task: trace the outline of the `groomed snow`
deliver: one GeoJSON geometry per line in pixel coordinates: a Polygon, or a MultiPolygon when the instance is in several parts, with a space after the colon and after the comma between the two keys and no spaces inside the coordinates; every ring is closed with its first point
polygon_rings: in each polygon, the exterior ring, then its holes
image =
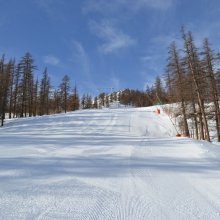
{"type": "Polygon", "coordinates": [[[78,111],[73,113],[13,120],[8,120],[5,126],[0,131],[0,219],[23,219],[43,219],[106,220],[110,219],[115,220],[156,220],[171,219],[175,220],[188,219],[216,220],[220,218],[220,155],[219,146],[186,138],[175,138],[176,133],[168,117],[163,113],[158,116],[155,112],[155,107],[149,108],[137,108],[90,110],[78,111]]]}

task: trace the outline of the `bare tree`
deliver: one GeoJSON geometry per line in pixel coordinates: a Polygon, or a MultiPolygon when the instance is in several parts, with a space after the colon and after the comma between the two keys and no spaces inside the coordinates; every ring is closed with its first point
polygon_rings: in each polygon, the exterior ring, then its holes
{"type": "Polygon", "coordinates": [[[4,124],[5,115],[6,111],[8,102],[8,99],[10,84],[12,72],[12,63],[11,61],[7,64],[4,63],[4,55],[0,61],[0,83],[1,81],[0,88],[0,108],[1,126],[5,125],[4,124]]]}
{"type": "Polygon", "coordinates": [[[77,89],[77,88],[76,84],[73,90],[73,93],[71,97],[71,109],[74,111],[79,109],[80,103],[79,97],[77,89]]]}
{"type": "Polygon", "coordinates": [[[68,75],[65,75],[62,80],[62,83],[60,85],[60,89],[62,101],[62,106],[65,112],[66,113],[68,109],[67,110],[68,106],[69,93],[70,89],[70,79],[68,75]]]}
{"type": "Polygon", "coordinates": [[[176,46],[175,42],[173,42],[170,47],[169,54],[168,74],[167,79],[169,79],[169,90],[171,91],[175,91],[175,95],[173,92],[173,99],[181,103],[181,110],[183,118],[184,134],[186,136],[190,136],[187,120],[186,107],[187,100],[186,87],[186,78],[182,62],[176,46]]]}
{"type": "Polygon", "coordinates": [[[34,61],[30,53],[26,53],[24,57],[23,57],[21,61],[22,77],[21,81],[20,86],[22,89],[22,99],[21,108],[20,117],[27,117],[27,115],[28,113],[30,117],[32,114],[33,96],[33,89],[34,83],[33,72],[35,68],[36,70],[36,66],[34,66],[34,61]]]}
{"type": "Polygon", "coordinates": [[[12,66],[11,69],[10,83],[9,88],[9,109],[8,107],[9,118],[13,117],[12,116],[13,108],[13,101],[14,103],[13,97],[14,99],[13,94],[14,84],[15,68],[15,61],[14,59],[11,63],[12,66]]]}
{"type": "Polygon", "coordinates": [[[41,81],[40,90],[40,115],[49,114],[49,102],[50,90],[51,86],[50,83],[50,79],[48,75],[47,69],[46,67],[43,73],[43,77],[41,81]]]}
{"type": "Polygon", "coordinates": [[[203,66],[209,86],[207,87],[210,88],[211,101],[212,101],[214,105],[214,109],[216,125],[217,137],[218,141],[220,141],[220,116],[219,101],[217,84],[216,75],[214,68],[214,64],[216,60],[216,58],[213,53],[212,48],[211,50],[207,37],[204,41],[203,48],[203,66]]]}
{"type": "MultiPolygon", "coordinates": [[[[203,73],[201,69],[201,61],[199,60],[198,51],[194,43],[193,36],[192,38],[192,33],[190,32],[186,35],[183,28],[182,29],[182,35],[184,42],[184,49],[190,75],[191,78],[194,83],[196,93],[197,97],[199,110],[199,115],[201,112],[200,123],[202,127],[204,124],[205,134],[205,140],[210,141],[209,129],[208,126],[205,109],[204,104],[204,98],[202,94],[205,87],[201,86],[203,81],[204,83],[204,77],[203,73]]],[[[203,136],[203,129],[201,129],[201,133],[203,136]]]]}

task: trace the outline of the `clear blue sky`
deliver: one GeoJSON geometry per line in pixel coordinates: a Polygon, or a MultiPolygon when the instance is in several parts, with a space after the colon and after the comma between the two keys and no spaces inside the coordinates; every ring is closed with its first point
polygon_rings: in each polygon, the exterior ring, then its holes
{"type": "Polygon", "coordinates": [[[112,87],[116,90],[126,88],[131,88],[143,90],[146,84],[152,84],[156,75],[162,75],[165,68],[167,56],[167,48],[173,40],[177,40],[177,44],[181,47],[180,30],[181,25],[185,25],[186,29],[192,31],[199,47],[204,37],[208,37],[213,45],[214,49],[219,50],[220,32],[220,0],[214,0],[0,0],[0,55],[5,54],[8,59],[14,57],[18,60],[27,52],[31,53],[39,70],[35,74],[41,76],[46,65],[53,85],[57,87],[65,73],[70,76],[72,85],[76,82],[80,92],[87,92],[92,95],[96,95],[98,91],[108,92],[108,88],[112,87]]]}

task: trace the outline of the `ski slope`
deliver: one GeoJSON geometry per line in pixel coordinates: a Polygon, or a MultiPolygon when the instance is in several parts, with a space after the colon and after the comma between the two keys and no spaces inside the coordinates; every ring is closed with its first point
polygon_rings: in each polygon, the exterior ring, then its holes
{"type": "Polygon", "coordinates": [[[220,154],[217,146],[203,142],[185,138],[175,138],[176,133],[168,117],[163,113],[159,115],[153,112],[155,108],[137,108],[90,110],[78,111],[73,113],[12,120],[8,120],[5,127],[0,129],[0,219],[10,220],[31,219],[46,219],[103,220],[149,220],[153,219],[157,220],[170,219],[176,220],[189,219],[215,220],[220,218],[220,154]]]}

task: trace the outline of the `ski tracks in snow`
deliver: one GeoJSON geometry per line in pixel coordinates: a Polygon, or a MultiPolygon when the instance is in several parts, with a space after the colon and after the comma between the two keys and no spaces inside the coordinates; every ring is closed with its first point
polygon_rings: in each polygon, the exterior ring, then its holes
{"type": "Polygon", "coordinates": [[[65,115],[56,115],[54,121],[51,116],[33,120],[27,120],[24,128],[18,131],[20,122],[16,122],[14,127],[13,123],[8,125],[2,134],[5,140],[8,132],[19,134],[20,138],[17,144],[9,139],[6,146],[1,148],[1,152],[12,156],[1,161],[0,168],[1,187],[0,210],[5,219],[27,219],[46,220],[57,219],[86,220],[144,220],[148,219],[163,220],[167,219],[180,220],[191,219],[214,220],[219,219],[220,200],[220,173],[217,166],[213,164],[213,160],[207,161],[199,145],[189,139],[173,138],[175,132],[169,119],[162,114],[157,116],[151,108],[147,113],[146,108],[138,109],[122,109],[81,111],[65,115]],[[27,147],[25,158],[20,156],[27,147]],[[21,140],[23,135],[27,138],[27,131],[30,138],[21,140]],[[37,143],[35,137],[41,137],[37,143]],[[42,130],[40,122],[44,122],[42,130]],[[25,142],[25,148],[20,145],[25,142]],[[36,154],[36,149],[42,149],[36,154]],[[13,147],[17,150],[13,154],[13,147]],[[11,151],[7,152],[9,146],[11,151]]]}

